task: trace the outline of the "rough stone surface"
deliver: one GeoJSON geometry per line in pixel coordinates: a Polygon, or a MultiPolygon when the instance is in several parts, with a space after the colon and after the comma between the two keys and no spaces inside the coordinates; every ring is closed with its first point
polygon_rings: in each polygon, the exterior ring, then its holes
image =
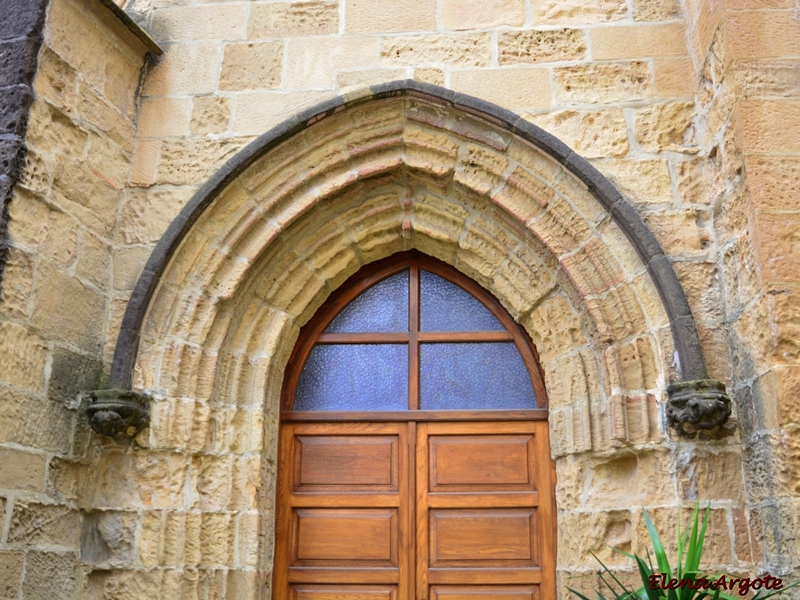
{"type": "Polygon", "coordinates": [[[14,506],[8,534],[8,542],[29,546],[33,546],[37,544],[59,546],[66,548],[77,548],[80,526],[80,518],[77,510],[65,506],[40,504],[17,501],[14,506]]]}
{"type": "Polygon", "coordinates": [[[500,32],[498,40],[498,62],[502,65],[524,63],[534,63],[581,59],[585,56],[586,44],[581,29],[565,29],[540,30],[538,31],[500,32]]]}
{"type": "Polygon", "coordinates": [[[653,95],[652,80],[649,67],[645,62],[638,62],[615,64],[594,64],[557,68],[553,69],[556,100],[561,104],[579,104],[620,102],[645,99],[653,95]]]}
{"type": "Polygon", "coordinates": [[[530,115],[526,116],[537,125],[556,136],[577,152],[588,158],[611,157],[620,157],[628,153],[629,147],[625,118],[621,109],[614,108],[588,112],[584,111],[568,110],[540,115],[530,115]]]}
{"type": "Polygon", "coordinates": [[[598,22],[614,21],[624,19],[628,10],[626,3],[619,0],[591,0],[587,1],[567,0],[533,0],[532,5],[535,22],[539,24],[582,24],[598,22]]]}
{"type": "Polygon", "coordinates": [[[0,480],[4,488],[23,490],[33,492],[42,492],[44,488],[44,480],[46,461],[44,456],[21,451],[9,448],[0,448],[0,480]]]}
{"type": "Polygon", "coordinates": [[[247,25],[247,34],[250,39],[269,38],[291,36],[321,35],[337,33],[339,29],[339,13],[337,3],[326,1],[299,2],[286,3],[282,2],[263,4],[257,4],[250,7],[250,14],[247,25]]]}
{"type": "Polygon", "coordinates": [[[281,68],[283,60],[283,43],[275,41],[269,42],[251,42],[230,44],[225,47],[220,76],[219,88],[223,90],[234,90],[248,89],[253,90],[277,88],[281,82],[281,68]]]}
{"type": "Polygon", "coordinates": [[[67,600],[78,600],[79,580],[77,554],[72,552],[61,553],[57,552],[32,551],[27,553],[26,558],[25,578],[22,584],[23,597],[34,599],[57,598],[67,600]]]}
{"type": "MultiPolygon", "coordinates": [[[[23,569],[24,553],[20,551],[0,551],[0,597],[7,598],[14,598],[18,597],[22,576],[23,569]]],[[[0,503],[0,506],[4,504],[0,503]]]]}

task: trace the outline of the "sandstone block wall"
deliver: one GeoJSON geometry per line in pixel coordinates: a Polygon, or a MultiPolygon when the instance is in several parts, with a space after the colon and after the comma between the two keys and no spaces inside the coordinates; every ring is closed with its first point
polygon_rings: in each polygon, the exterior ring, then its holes
{"type": "Polygon", "coordinates": [[[733,0],[721,3],[689,2],[687,23],[693,57],[702,74],[697,96],[699,140],[713,177],[714,227],[718,249],[716,260],[722,283],[722,303],[731,367],[730,383],[740,411],[746,498],[755,558],[767,570],[797,573],[800,562],[798,503],[800,464],[797,459],[798,419],[796,387],[798,360],[797,344],[798,306],[797,249],[791,238],[798,225],[798,185],[794,175],[800,163],[800,136],[797,99],[800,88],[800,49],[796,42],[800,32],[795,5],[790,2],[753,3],[733,0]]]}
{"type": "Polygon", "coordinates": [[[82,410],[85,400],[79,394],[102,384],[104,377],[103,348],[113,346],[113,334],[107,336],[107,323],[118,321],[126,299],[114,297],[112,247],[117,216],[125,191],[134,148],[137,91],[146,48],[117,24],[106,8],[95,2],[56,0],[49,3],[43,45],[39,51],[26,139],[27,153],[22,174],[9,205],[11,246],[0,303],[0,500],[4,523],[0,535],[0,598],[77,598],[81,588],[80,553],[82,517],[72,478],[78,463],[88,455],[91,437],[82,410]]]}
{"type": "MultiPolygon", "coordinates": [[[[589,362],[576,337],[584,326],[567,292],[526,313],[522,266],[494,279],[498,250],[481,239],[497,225],[483,224],[480,236],[466,236],[463,268],[509,303],[540,343],[570,348],[551,362],[548,384],[554,411],[551,437],[558,464],[560,586],[592,587],[590,549],[628,575],[632,568],[603,544],[641,551],[646,541],[640,506],[646,506],[667,529],[697,500],[713,502],[709,561],[731,572],[797,573],[800,538],[800,435],[796,245],[793,240],[798,211],[798,33],[793,0],[768,2],[685,0],[488,0],[470,9],[452,0],[312,0],[303,2],[134,0],[127,9],[166,51],[143,68],[145,48],[86,0],[51,0],[26,139],[28,158],[10,207],[12,244],[0,308],[0,515],[0,598],[250,598],[269,593],[274,457],[274,400],[282,373],[250,356],[234,334],[251,313],[224,313],[208,334],[209,344],[241,349],[224,358],[202,350],[190,336],[165,349],[162,360],[175,367],[174,381],[156,385],[140,372],[137,384],[157,390],[153,425],[129,451],[91,434],[81,413],[84,391],[103,385],[124,309],[146,259],[172,219],[205,180],[254,137],[311,104],[379,82],[413,77],[495,102],[551,132],[591,161],[632,202],[666,250],[689,297],[712,377],[724,380],[737,399],[730,425],[714,435],[685,441],[664,430],[659,408],[670,369],[669,334],[635,336],[589,362]],[[602,407],[573,403],[576,397],[606,399],[602,407]]],[[[408,159],[433,170],[452,161],[429,179],[452,177],[479,195],[505,180],[510,191],[498,200],[520,215],[531,209],[513,188],[530,189],[537,182],[503,170],[523,156],[511,145],[502,164],[459,139],[411,129],[403,135],[408,159]]],[[[369,206],[387,219],[412,211],[417,246],[433,253],[480,212],[464,197],[406,202],[394,187],[369,206]]],[[[339,233],[328,230],[311,266],[296,267],[294,254],[271,264],[291,283],[319,268],[326,278],[295,291],[308,303],[342,281],[339,233]]],[[[597,215],[590,229],[576,229],[552,243],[583,245],[590,235],[613,241],[623,273],[636,273],[637,258],[626,252],[622,235],[597,215]]],[[[365,256],[373,258],[403,242],[402,218],[396,232],[363,221],[357,208],[342,221],[364,233],[365,256]]],[[[273,337],[258,342],[271,351],[297,332],[291,320],[304,315],[266,312],[256,322],[273,337]]],[[[199,294],[174,310],[180,326],[199,335],[211,308],[199,294]]],[[[171,273],[177,287],[206,248],[201,236],[171,273]]],[[[659,313],[646,280],[630,287],[646,314],[659,313]]],[[[306,157],[314,174],[335,165],[336,155],[306,157]]],[[[568,217],[554,201],[541,226],[555,226],[568,217]]],[[[286,231],[288,218],[264,225],[267,239],[286,231]]],[[[281,293],[263,289],[270,301],[295,301],[291,285],[281,293]]],[[[247,181],[227,193],[249,195],[261,182],[247,181]]],[[[212,291],[223,298],[234,289],[223,276],[212,291]]],[[[219,272],[235,277],[238,266],[225,264],[219,272]]]]}

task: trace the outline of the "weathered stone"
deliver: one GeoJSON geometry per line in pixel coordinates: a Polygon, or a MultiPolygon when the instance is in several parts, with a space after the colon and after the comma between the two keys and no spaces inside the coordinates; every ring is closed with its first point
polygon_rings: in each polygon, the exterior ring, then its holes
{"type": "Polygon", "coordinates": [[[717,264],[706,262],[678,262],[673,265],[692,309],[692,313],[695,319],[703,323],[720,326],[724,317],[724,308],[717,264]]]}
{"type": "Polygon", "coordinates": [[[137,516],[134,512],[92,511],[84,515],[82,524],[81,543],[81,559],[82,563],[94,566],[126,567],[131,563],[133,556],[133,543],[136,534],[137,516]]]}
{"type": "MultiPolygon", "coordinates": [[[[283,80],[283,88],[306,90],[311,89],[331,89],[337,71],[379,66],[379,39],[370,37],[353,36],[343,38],[329,37],[294,38],[289,40],[287,47],[286,70],[283,80]]],[[[296,107],[292,112],[296,112],[296,107]]]]}
{"type": "MultiPolygon", "coordinates": [[[[191,114],[190,129],[193,135],[217,134],[226,132],[229,126],[231,114],[230,99],[223,96],[200,96],[193,99],[191,114]]],[[[273,6],[271,5],[258,5],[261,6],[273,6]]]]}
{"type": "Polygon", "coordinates": [[[179,138],[172,140],[166,140],[162,143],[158,171],[158,182],[179,185],[193,184],[202,181],[231,157],[244,145],[244,141],[237,139],[191,139],[179,138]],[[204,157],[201,162],[196,159],[200,156],[204,157]]]}
{"type": "Polygon", "coordinates": [[[78,511],[69,507],[58,505],[52,505],[24,502],[18,500],[14,506],[9,529],[8,542],[22,544],[27,546],[48,545],[54,545],[69,548],[77,548],[80,528],[80,517],[78,511]]]}
{"type": "Polygon", "coordinates": [[[40,56],[34,82],[34,89],[37,95],[63,110],[67,114],[74,116],[77,94],[77,72],[49,48],[45,47],[40,56]]]}
{"type": "Polygon", "coordinates": [[[691,452],[687,450],[678,457],[678,485],[684,499],[688,501],[705,503],[709,501],[724,499],[739,502],[742,498],[742,467],[739,455],[731,452],[719,453],[707,453],[691,452]]]}
{"type": "MultiPolygon", "coordinates": [[[[441,17],[444,28],[455,30],[484,29],[502,26],[521,27],[525,22],[525,6],[513,0],[491,0],[474,5],[468,6],[456,0],[443,0],[441,7],[441,17]]],[[[427,6],[432,6],[432,2],[426,2],[427,6]]]]}
{"type": "Polygon", "coordinates": [[[75,261],[77,250],[78,222],[58,207],[47,203],[37,195],[18,189],[16,193],[16,201],[11,203],[10,212],[11,219],[10,234],[18,245],[27,249],[38,251],[49,259],[63,266],[69,266],[75,261]]]}
{"type": "Polygon", "coordinates": [[[553,72],[556,99],[561,104],[576,104],[622,102],[639,100],[653,96],[653,85],[649,65],[640,61],[626,63],[611,63],[580,65],[555,68],[553,72]]]}
{"type": "Polygon", "coordinates": [[[483,67],[491,65],[491,42],[489,34],[479,33],[453,35],[424,35],[391,37],[383,39],[381,47],[381,59],[391,64],[415,64],[421,62],[443,63],[455,66],[478,66],[483,67]]]}
{"type": "Polygon", "coordinates": [[[384,69],[375,68],[364,70],[341,72],[337,73],[336,78],[336,82],[340,90],[347,88],[366,87],[405,78],[405,69],[400,68],[384,69]]]}
{"type": "Polygon", "coordinates": [[[151,252],[151,247],[134,246],[117,249],[114,253],[113,285],[116,290],[132,290],[136,284],[139,277],[151,252]]]}
{"type": "Polygon", "coordinates": [[[152,12],[152,20],[149,30],[152,36],[158,41],[233,39],[241,38],[243,33],[246,19],[246,7],[241,5],[220,4],[208,6],[161,8],[152,12]]]}
{"type": "Polygon", "coordinates": [[[140,137],[153,137],[157,138],[183,136],[187,134],[192,99],[188,97],[160,97],[156,98],[145,98],[142,103],[137,124],[137,132],[140,137]]]}
{"type": "Polygon", "coordinates": [[[164,54],[153,66],[143,84],[143,94],[150,96],[163,95],[173,93],[213,93],[216,89],[219,64],[219,47],[217,43],[193,43],[191,44],[172,44],[167,47],[164,54]]]}
{"type": "Polygon", "coordinates": [[[302,2],[258,4],[251,6],[247,27],[248,39],[331,34],[339,33],[339,14],[337,2],[315,0],[308,2],[302,2]]]}
{"type": "Polygon", "coordinates": [[[50,186],[52,173],[54,169],[54,162],[42,155],[32,148],[28,148],[20,177],[19,184],[39,194],[46,194],[50,186]]]}
{"type": "Polygon", "coordinates": [[[625,564],[627,559],[611,549],[615,548],[630,552],[632,543],[632,517],[627,509],[602,512],[566,512],[559,515],[558,564],[565,566],[594,565],[592,553],[606,564],[611,565],[625,564]]]}
{"type": "Polygon", "coordinates": [[[526,327],[531,334],[543,362],[548,362],[560,354],[570,352],[575,348],[586,343],[586,338],[583,332],[580,317],[563,296],[552,296],[533,310],[525,323],[526,327]]]}
{"type": "Polygon", "coordinates": [[[746,162],[748,174],[748,183],[754,207],[758,209],[773,210],[784,210],[786,206],[786,199],[797,196],[800,191],[800,161],[795,157],[784,157],[751,155],[746,158],[746,162]]]}
{"type": "Polygon", "coordinates": [[[722,181],[719,175],[719,166],[714,159],[698,158],[679,163],[677,167],[677,189],[681,201],[686,204],[712,205],[724,190],[722,181]]]}
{"type": "MultiPolygon", "coordinates": [[[[2,391],[4,402],[4,410],[3,417],[0,421],[0,441],[15,443],[24,446],[65,454],[69,451],[72,433],[74,412],[66,409],[63,404],[52,402],[5,387],[2,391]]],[[[26,376],[36,376],[35,371],[26,376]]]]}
{"type": "Polygon", "coordinates": [[[344,6],[345,21],[344,28],[345,33],[362,33],[428,31],[436,31],[436,4],[427,0],[410,0],[401,6],[388,0],[372,0],[368,2],[363,0],[347,0],[344,6]]]}
{"type": "Polygon", "coordinates": [[[634,0],[633,15],[635,21],[661,21],[678,19],[681,15],[680,3],[676,0],[634,0]]]}
{"type": "Polygon", "coordinates": [[[201,556],[201,565],[208,566],[231,566],[235,522],[231,521],[231,515],[226,513],[209,513],[202,513],[202,528],[199,536],[201,556]]]}
{"type": "Polygon", "coordinates": [[[65,114],[57,109],[41,101],[35,101],[31,107],[29,115],[29,125],[26,140],[28,144],[43,152],[51,152],[57,149],[59,153],[79,160],[83,156],[88,138],[88,134],[86,130],[80,127],[65,114]]]}
{"type": "Polygon", "coordinates": [[[606,175],[629,200],[636,204],[672,204],[674,200],[669,169],[666,161],[654,159],[647,160],[610,160],[598,161],[595,165],[599,171],[606,175]]]}
{"type": "Polygon", "coordinates": [[[69,160],[58,160],[53,181],[53,189],[55,193],[55,203],[81,220],[84,224],[105,237],[112,231],[116,217],[117,207],[119,199],[119,192],[106,181],[94,174],[89,168],[69,160]]]}
{"type": "Polygon", "coordinates": [[[627,4],[620,0],[591,0],[587,1],[573,0],[534,0],[532,4],[535,24],[573,24],[580,25],[588,23],[612,21],[624,19],[627,13],[627,4]]]}
{"type": "Polygon", "coordinates": [[[219,89],[224,90],[252,90],[276,88],[280,86],[284,44],[278,40],[267,42],[245,42],[229,44],[225,47],[220,76],[219,89]]]}
{"type": "Polygon", "coordinates": [[[564,29],[519,31],[509,32],[500,32],[498,39],[498,61],[500,65],[523,63],[551,62],[566,60],[577,60],[583,58],[586,52],[586,43],[581,29],[564,29]]]}
{"type": "Polygon", "coordinates": [[[96,325],[104,321],[105,299],[99,294],[78,280],[46,264],[41,264],[39,271],[39,277],[34,291],[37,301],[31,319],[32,323],[46,334],[58,339],[77,344],[86,350],[95,351],[99,349],[103,330],[96,325]]]}
{"type": "Polygon", "coordinates": [[[710,230],[709,216],[705,211],[698,209],[684,209],[682,210],[663,210],[648,212],[643,215],[644,222],[651,228],[654,234],[666,252],[673,255],[688,254],[702,254],[709,250],[713,239],[710,230]]]}
{"type": "Polygon", "coordinates": [[[0,327],[0,347],[2,351],[0,355],[0,380],[15,385],[35,391],[43,391],[45,363],[47,359],[48,349],[45,340],[34,333],[10,322],[1,322],[0,327]]]}
{"type": "Polygon", "coordinates": [[[75,275],[87,281],[102,290],[107,289],[109,284],[110,259],[109,246],[94,235],[82,229],[79,233],[78,246],[78,258],[75,264],[75,275]]]}
{"type": "Polygon", "coordinates": [[[25,578],[22,585],[22,591],[23,597],[39,600],[45,600],[49,598],[57,598],[65,600],[77,600],[79,588],[79,576],[77,554],[72,552],[64,553],[37,551],[29,551],[26,556],[25,578]]]}
{"type": "Polygon", "coordinates": [[[675,489],[674,479],[666,474],[673,472],[673,460],[667,452],[655,452],[635,453],[626,451],[605,460],[599,460],[592,466],[592,485],[586,495],[586,503],[591,506],[612,509],[622,505],[638,505],[644,502],[653,503],[665,502],[674,497],[675,489]]]}
{"type": "Polygon", "coordinates": [[[526,68],[481,69],[465,70],[452,70],[450,77],[452,89],[496,103],[511,110],[549,108],[551,103],[550,74],[545,68],[526,68]]]}
{"type": "Polygon", "coordinates": [[[430,67],[419,67],[414,69],[414,79],[427,83],[430,83],[436,85],[443,86],[445,82],[444,73],[441,69],[430,67]]]}
{"type": "Polygon", "coordinates": [[[3,277],[3,294],[0,300],[0,306],[7,314],[18,317],[26,317],[29,312],[29,301],[33,286],[34,264],[30,254],[12,247],[8,255],[8,260],[4,266],[3,277]]]}
{"type": "Polygon", "coordinates": [[[77,112],[83,122],[106,135],[116,144],[127,153],[133,152],[135,133],[132,121],[129,117],[121,113],[119,108],[111,104],[107,99],[96,92],[91,86],[81,83],[79,87],[79,91],[76,102],[77,112]]]}
{"type": "MultiPolygon", "coordinates": [[[[19,594],[19,590],[22,579],[24,553],[20,551],[10,550],[0,551],[0,597],[5,598],[17,598],[19,594]]],[[[4,501],[0,506],[4,506],[4,501]]]]}
{"type": "Polygon", "coordinates": [[[591,112],[568,110],[538,115],[526,115],[526,118],[555,136],[586,158],[615,157],[623,156],[629,152],[626,122],[621,108],[612,108],[591,112]]]}
{"type": "Polygon", "coordinates": [[[695,133],[693,123],[695,115],[694,104],[690,102],[658,104],[637,111],[635,126],[636,139],[642,149],[648,152],[661,152],[667,150],[692,154],[698,151],[694,137],[695,133]]]}
{"type": "Polygon", "coordinates": [[[671,57],[686,56],[688,52],[686,37],[683,24],[678,23],[648,25],[622,25],[606,27],[595,27],[590,30],[590,36],[592,51],[593,60],[635,59],[653,57],[671,57]]]}
{"type": "Polygon", "coordinates": [[[46,461],[44,456],[10,448],[0,448],[0,479],[4,488],[37,492],[42,492],[46,465],[46,461]]]}
{"type": "Polygon", "coordinates": [[[146,191],[132,191],[123,205],[118,228],[118,239],[127,244],[155,244],[161,237],[171,221],[175,218],[188,199],[187,190],[168,187],[150,189],[146,191]]]}

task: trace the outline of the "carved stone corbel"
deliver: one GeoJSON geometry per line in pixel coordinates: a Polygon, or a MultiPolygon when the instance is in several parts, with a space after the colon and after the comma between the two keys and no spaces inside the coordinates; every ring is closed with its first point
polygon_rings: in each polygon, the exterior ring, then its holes
{"type": "Polygon", "coordinates": [[[666,410],[666,416],[669,425],[678,431],[685,434],[692,434],[698,430],[709,430],[721,425],[727,420],[731,413],[731,403],[722,382],[712,379],[700,379],[673,383],[667,386],[668,398],[666,410]]]}
{"type": "Polygon", "coordinates": [[[90,425],[94,431],[103,435],[117,439],[123,439],[132,440],[143,429],[149,424],[150,412],[150,398],[147,394],[124,389],[109,389],[107,390],[98,390],[91,392],[91,403],[86,410],[90,425]]]}

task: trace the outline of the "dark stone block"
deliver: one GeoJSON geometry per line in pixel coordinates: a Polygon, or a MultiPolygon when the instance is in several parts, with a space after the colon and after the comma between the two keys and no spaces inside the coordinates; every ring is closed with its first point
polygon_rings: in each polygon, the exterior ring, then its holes
{"type": "Polygon", "coordinates": [[[0,21],[0,41],[8,40],[23,37],[41,32],[44,22],[44,10],[47,4],[47,0],[0,0],[0,15],[4,15],[0,21]]]}
{"type": "Polygon", "coordinates": [[[33,99],[33,95],[31,90],[28,86],[22,85],[17,85],[0,88],[0,135],[9,134],[24,137],[27,124],[28,112],[33,99]]]}
{"type": "Polygon", "coordinates": [[[35,37],[27,37],[22,39],[13,41],[0,43],[0,87],[18,84],[30,84],[36,71],[38,50],[40,45],[40,40],[35,37]]]}
{"type": "Polygon", "coordinates": [[[48,394],[52,400],[62,402],[68,406],[74,403],[79,393],[99,388],[103,373],[103,362],[98,358],[78,354],[64,348],[55,348],[53,355],[53,360],[48,394]]]}
{"type": "Polygon", "coordinates": [[[731,414],[730,400],[725,390],[725,385],[716,380],[702,379],[679,382],[669,385],[667,389],[669,397],[666,409],[667,418],[669,425],[678,431],[685,434],[693,434],[698,430],[708,430],[713,429],[725,423],[731,414]]]}
{"type": "Polygon", "coordinates": [[[23,147],[23,142],[15,136],[4,138],[0,138],[0,172],[12,179],[18,179],[21,173],[22,159],[23,154],[21,151],[23,147]]]}

